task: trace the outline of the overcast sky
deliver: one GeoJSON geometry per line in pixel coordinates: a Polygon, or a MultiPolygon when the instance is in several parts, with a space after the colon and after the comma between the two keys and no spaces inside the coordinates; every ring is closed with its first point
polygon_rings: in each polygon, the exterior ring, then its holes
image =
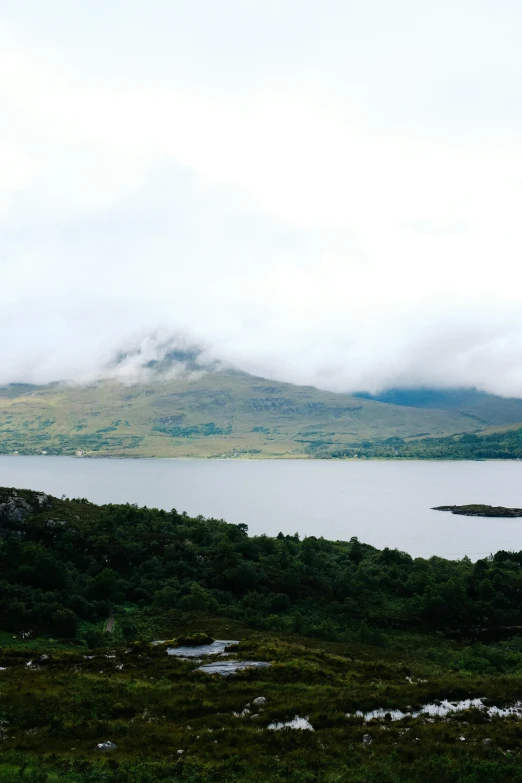
{"type": "Polygon", "coordinates": [[[522,3],[513,0],[242,0],[18,0],[0,4],[0,382],[87,378],[99,372],[119,348],[179,335],[208,346],[208,354],[269,377],[349,391],[410,384],[472,385],[505,394],[522,395],[522,3]]]}

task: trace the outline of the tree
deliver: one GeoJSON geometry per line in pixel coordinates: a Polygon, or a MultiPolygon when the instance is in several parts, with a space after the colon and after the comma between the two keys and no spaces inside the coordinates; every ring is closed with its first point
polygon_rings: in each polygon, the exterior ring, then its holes
{"type": "Polygon", "coordinates": [[[215,611],[218,605],[216,600],[205,589],[195,582],[192,582],[189,587],[189,592],[182,599],[181,604],[182,608],[186,610],[205,611],[211,613],[215,611]]]}
{"type": "Polygon", "coordinates": [[[76,635],[78,627],[78,617],[69,609],[59,609],[52,614],[52,619],[53,631],[57,636],[65,638],[74,638],[76,635]]]}
{"type": "Polygon", "coordinates": [[[135,624],[131,618],[125,616],[120,620],[118,624],[122,634],[127,642],[133,641],[138,637],[138,632],[135,624]]]}

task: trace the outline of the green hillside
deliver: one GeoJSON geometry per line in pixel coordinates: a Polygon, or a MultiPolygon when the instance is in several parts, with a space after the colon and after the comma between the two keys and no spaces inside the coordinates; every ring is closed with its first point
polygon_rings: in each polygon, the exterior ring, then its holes
{"type": "Polygon", "coordinates": [[[478,561],[413,558],[398,549],[377,549],[353,538],[348,542],[294,536],[249,536],[245,525],[132,505],[93,505],[85,499],[59,499],[35,491],[0,488],[0,783],[348,783],[521,783],[522,653],[521,552],[500,552],[478,561]]]}
{"type": "Polygon", "coordinates": [[[522,400],[471,393],[444,400],[440,408],[410,405],[398,404],[268,380],[232,370],[204,372],[198,370],[169,379],[137,384],[104,381],[84,386],[53,384],[38,387],[25,384],[13,384],[0,388],[0,453],[91,455],[162,457],[279,457],[342,454],[343,450],[365,441],[375,443],[390,438],[405,439],[448,436],[457,433],[474,433],[488,428],[519,424],[522,420],[522,400]]]}
{"type": "Polygon", "coordinates": [[[358,458],[381,459],[466,459],[470,460],[501,459],[522,459],[522,428],[507,428],[503,428],[501,432],[457,435],[440,438],[427,437],[409,440],[398,438],[390,438],[383,441],[371,442],[367,441],[337,450],[333,447],[316,450],[316,457],[349,458],[357,454],[358,458]]]}

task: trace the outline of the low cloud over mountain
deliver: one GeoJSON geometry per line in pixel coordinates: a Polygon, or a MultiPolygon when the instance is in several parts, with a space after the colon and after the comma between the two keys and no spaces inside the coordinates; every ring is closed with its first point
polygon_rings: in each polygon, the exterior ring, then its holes
{"type": "Polygon", "coordinates": [[[521,109],[518,81],[522,52],[514,32],[521,27],[522,12],[516,4],[439,3],[430,13],[409,0],[352,5],[336,0],[273,3],[213,2],[192,3],[155,0],[103,6],[21,0],[0,12],[0,381],[88,380],[110,372],[128,380],[162,359],[172,340],[205,346],[204,362],[220,361],[263,376],[335,390],[378,390],[394,386],[474,386],[505,395],[522,395],[522,326],[519,206],[522,202],[521,109]]]}

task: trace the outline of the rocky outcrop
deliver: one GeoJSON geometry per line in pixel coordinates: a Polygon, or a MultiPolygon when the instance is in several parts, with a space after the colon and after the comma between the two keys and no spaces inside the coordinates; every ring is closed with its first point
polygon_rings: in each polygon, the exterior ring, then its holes
{"type": "Polygon", "coordinates": [[[4,521],[11,522],[18,522],[23,520],[33,512],[33,508],[25,499],[21,497],[14,491],[12,495],[6,502],[0,504],[0,522],[4,521]]]}
{"type": "Polygon", "coordinates": [[[43,493],[30,492],[24,493],[25,497],[19,494],[17,490],[13,489],[11,490],[3,490],[0,496],[0,524],[2,521],[13,522],[20,522],[30,515],[39,511],[43,511],[51,506],[51,498],[47,495],[43,493]]]}
{"type": "Polygon", "coordinates": [[[13,489],[8,489],[0,488],[0,537],[13,536],[13,535],[20,536],[19,525],[32,515],[46,510],[52,506],[52,498],[44,493],[40,493],[29,491],[20,491],[13,489]]]}

